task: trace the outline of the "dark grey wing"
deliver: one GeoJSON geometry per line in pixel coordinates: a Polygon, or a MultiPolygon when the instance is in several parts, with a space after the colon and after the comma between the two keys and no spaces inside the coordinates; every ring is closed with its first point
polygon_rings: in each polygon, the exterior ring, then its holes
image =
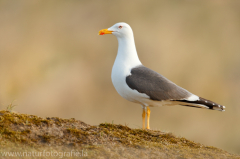
{"type": "Polygon", "coordinates": [[[147,94],[152,100],[156,100],[160,101],[165,100],[178,100],[185,99],[191,96],[192,94],[186,90],[178,86],[163,76],[152,70],[142,65],[136,67],[131,70],[131,75],[127,76],[126,78],[126,82],[129,87],[134,90],[137,90],[138,92],[147,94]]]}

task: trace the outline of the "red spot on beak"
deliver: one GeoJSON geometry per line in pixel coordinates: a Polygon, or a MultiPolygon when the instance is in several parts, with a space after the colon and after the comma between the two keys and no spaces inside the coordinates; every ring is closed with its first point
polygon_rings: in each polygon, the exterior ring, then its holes
{"type": "Polygon", "coordinates": [[[104,35],[105,33],[101,31],[99,34],[100,35],[104,35]]]}

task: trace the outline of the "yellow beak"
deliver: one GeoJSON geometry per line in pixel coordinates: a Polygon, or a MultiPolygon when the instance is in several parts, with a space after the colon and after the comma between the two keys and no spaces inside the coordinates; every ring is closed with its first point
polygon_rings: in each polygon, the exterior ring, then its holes
{"type": "Polygon", "coordinates": [[[108,29],[103,29],[99,31],[98,35],[111,34],[112,34],[113,31],[109,31],[108,29]]]}

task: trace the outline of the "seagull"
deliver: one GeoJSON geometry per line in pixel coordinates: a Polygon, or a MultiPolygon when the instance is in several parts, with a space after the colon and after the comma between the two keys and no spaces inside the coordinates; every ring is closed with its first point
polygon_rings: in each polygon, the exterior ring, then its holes
{"type": "Polygon", "coordinates": [[[171,106],[176,105],[216,110],[224,111],[225,106],[216,103],[198,96],[191,93],[185,89],[177,85],[160,74],[142,65],[138,57],[135,45],[133,32],[130,26],[126,23],[120,22],[107,29],[100,30],[98,35],[111,34],[117,37],[118,43],[118,50],[117,54],[112,70],[111,76],[112,82],[117,92],[124,98],[132,102],[137,103],[141,105],[143,110],[142,115],[142,128],[145,129],[145,117],[147,114],[147,124],[146,128],[150,129],[150,107],[171,106]]]}

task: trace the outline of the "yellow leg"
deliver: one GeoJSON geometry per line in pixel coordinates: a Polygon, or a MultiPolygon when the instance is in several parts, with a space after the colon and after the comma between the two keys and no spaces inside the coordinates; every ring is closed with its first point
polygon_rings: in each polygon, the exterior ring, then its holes
{"type": "Polygon", "coordinates": [[[149,126],[150,118],[150,112],[151,112],[149,107],[147,107],[147,129],[150,129],[150,124],[149,126]]]}
{"type": "Polygon", "coordinates": [[[146,111],[145,113],[145,108],[143,108],[142,119],[142,128],[145,129],[145,117],[146,111]]]}

